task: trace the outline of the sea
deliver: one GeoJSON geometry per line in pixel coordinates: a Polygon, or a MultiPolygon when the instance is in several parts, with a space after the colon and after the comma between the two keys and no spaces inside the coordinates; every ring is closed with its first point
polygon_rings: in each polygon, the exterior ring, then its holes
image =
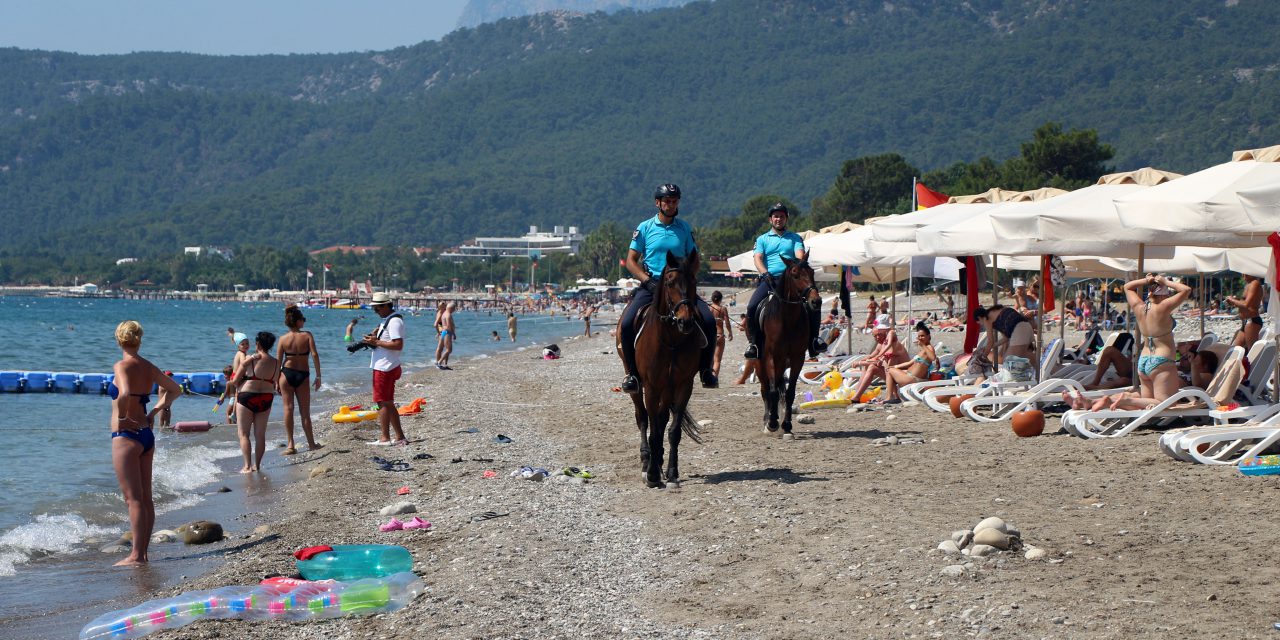
{"type": "MultiPolygon", "coordinates": [[[[110,565],[126,554],[106,554],[98,550],[128,530],[127,516],[111,463],[109,430],[110,405],[106,395],[63,393],[0,393],[0,628],[0,637],[68,637],[99,613],[135,605],[151,591],[207,570],[216,557],[194,553],[180,543],[151,545],[152,566],[144,570],[112,569],[110,565]]],[[[225,331],[230,327],[252,336],[263,330],[283,335],[283,304],[0,296],[0,371],[109,373],[121,354],[112,336],[119,321],[137,320],[145,331],[140,353],[162,369],[177,372],[222,372],[236,351],[225,331]]],[[[215,398],[187,394],[173,404],[172,422],[208,420],[217,426],[204,433],[179,433],[158,429],[153,477],[158,529],[173,528],[190,520],[256,512],[299,476],[287,459],[271,453],[284,441],[280,400],[272,407],[263,475],[238,475],[241,462],[235,427],[224,425],[226,404],[217,407],[215,398]]],[[[340,399],[369,392],[369,351],[348,354],[343,339],[346,323],[358,316],[357,336],[376,327],[379,317],[370,310],[305,309],[306,329],[314,333],[322,363],[323,387],[312,395],[312,414],[317,427],[327,424],[340,399]]],[[[483,366],[483,360],[502,350],[537,349],[582,333],[582,321],[563,315],[519,315],[518,342],[508,342],[505,312],[480,310],[457,313],[458,336],[451,362],[456,367],[483,366]]],[[[405,309],[406,343],[402,358],[407,373],[434,366],[433,309],[418,315],[405,309]]],[[[299,424],[294,433],[301,450],[305,442],[299,424]]],[[[429,387],[420,393],[431,400],[429,387]]]]}

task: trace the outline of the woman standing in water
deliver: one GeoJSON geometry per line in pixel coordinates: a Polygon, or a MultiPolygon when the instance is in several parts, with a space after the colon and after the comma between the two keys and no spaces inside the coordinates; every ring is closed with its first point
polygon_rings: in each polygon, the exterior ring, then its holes
{"type": "Polygon", "coordinates": [[[152,468],[156,440],[152,428],[154,416],[168,408],[182,391],[179,384],[138,353],[143,333],[141,324],[130,320],[120,323],[115,332],[115,338],[123,353],[122,358],[113,367],[115,377],[112,391],[111,438],[113,467],[128,510],[133,541],[130,555],[115,566],[140,565],[148,562],[147,552],[154,525],[155,513],[152,490],[152,468]],[[147,406],[153,384],[160,388],[158,404],[148,412],[147,406]]]}
{"type": "Polygon", "coordinates": [[[279,361],[270,355],[270,350],[276,340],[275,334],[264,331],[256,335],[257,352],[243,359],[234,376],[239,386],[236,398],[237,424],[244,465],[239,473],[250,473],[261,470],[261,463],[265,450],[265,436],[267,424],[276,389],[276,381],[279,376],[279,361]],[[249,439],[252,430],[256,452],[249,439]]]}
{"type": "Polygon", "coordinates": [[[294,403],[295,397],[309,451],[321,448],[314,438],[310,406],[311,389],[307,383],[312,374],[308,364],[308,356],[314,363],[314,389],[319,390],[321,383],[320,361],[314,338],[310,332],[301,330],[307,320],[296,305],[289,305],[285,310],[285,324],[289,331],[280,339],[276,357],[281,364],[278,389],[284,403],[284,417],[287,445],[283,455],[293,455],[297,453],[294,440],[294,403]]]}

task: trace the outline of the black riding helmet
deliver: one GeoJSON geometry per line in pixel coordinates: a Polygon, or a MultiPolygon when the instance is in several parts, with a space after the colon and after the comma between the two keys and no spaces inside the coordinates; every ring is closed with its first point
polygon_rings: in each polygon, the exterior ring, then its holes
{"type": "Polygon", "coordinates": [[[787,215],[789,219],[789,211],[787,207],[780,202],[773,204],[769,209],[768,208],[767,217],[772,217],[773,213],[777,212],[781,212],[787,215]]]}
{"type": "Polygon", "coordinates": [[[654,196],[654,200],[660,200],[664,198],[673,197],[678,199],[681,198],[681,192],[679,187],[675,184],[667,183],[659,186],[655,189],[654,196]]]}

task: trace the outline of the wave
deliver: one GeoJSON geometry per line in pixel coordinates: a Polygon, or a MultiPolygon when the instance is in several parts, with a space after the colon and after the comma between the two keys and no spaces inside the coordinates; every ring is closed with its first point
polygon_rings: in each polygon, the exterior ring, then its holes
{"type": "Polygon", "coordinates": [[[0,536],[0,576],[9,576],[16,573],[16,567],[35,558],[60,553],[74,553],[80,550],[80,544],[89,538],[116,535],[120,529],[89,524],[81,516],[74,514],[43,514],[36,517],[35,521],[15,528],[0,536]]]}

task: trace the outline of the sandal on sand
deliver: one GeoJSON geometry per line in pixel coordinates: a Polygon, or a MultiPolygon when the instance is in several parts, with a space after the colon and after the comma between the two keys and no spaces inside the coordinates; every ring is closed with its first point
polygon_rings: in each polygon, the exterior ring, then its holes
{"type": "Polygon", "coordinates": [[[504,444],[514,442],[511,438],[502,434],[498,434],[494,439],[495,442],[504,444]]]}
{"type": "Polygon", "coordinates": [[[402,486],[396,491],[397,495],[408,495],[411,491],[410,487],[406,486],[402,486]]]}
{"type": "Polygon", "coordinates": [[[402,528],[406,530],[417,529],[429,529],[433,526],[431,523],[416,516],[413,519],[403,524],[402,528]]]}
{"type": "Polygon", "coordinates": [[[297,451],[295,447],[287,447],[281,454],[287,456],[296,455],[297,451]]]}
{"type": "Polygon", "coordinates": [[[567,467],[562,470],[563,474],[570,477],[585,479],[590,479],[595,476],[587,470],[574,467],[567,467]]]}
{"type": "Polygon", "coordinates": [[[500,514],[493,511],[486,511],[488,512],[479,513],[471,517],[471,522],[476,523],[510,515],[507,513],[502,513],[500,514]]]}
{"type": "Polygon", "coordinates": [[[368,445],[373,446],[391,446],[396,443],[389,440],[388,441],[374,440],[376,441],[367,442],[368,445]]]}
{"type": "Polygon", "coordinates": [[[394,517],[392,517],[390,521],[379,526],[380,531],[385,532],[400,530],[405,529],[405,524],[394,517]]]}

